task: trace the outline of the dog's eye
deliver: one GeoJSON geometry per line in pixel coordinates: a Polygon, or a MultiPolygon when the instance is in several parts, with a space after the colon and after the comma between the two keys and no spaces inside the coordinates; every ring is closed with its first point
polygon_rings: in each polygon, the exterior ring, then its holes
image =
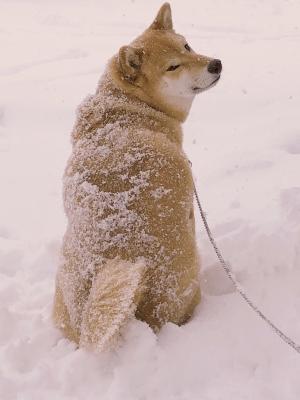
{"type": "Polygon", "coordinates": [[[184,46],[186,50],[190,52],[191,50],[190,46],[188,44],[184,44],[186,45],[184,46]]]}
{"type": "Polygon", "coordinates": [[[180,65],[172,65],[166,70],[169,71],[173,71],[180,67],[180,65]]]}

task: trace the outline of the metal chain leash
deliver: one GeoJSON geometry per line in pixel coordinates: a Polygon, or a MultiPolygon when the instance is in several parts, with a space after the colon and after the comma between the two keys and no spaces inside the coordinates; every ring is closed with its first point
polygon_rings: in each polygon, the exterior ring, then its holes
{"type": "Polygon", "coordinates": [[[210,229],[206,218],[205,213],[200,202],[197,190],[194,182],[193,181],[194,188],[194,192],[196,200],[200,213],[205,228],[210,241],[220,262],[228,277],[233,284],[236,290],[250,307],[280,338],[297,352],[300,353],[300,346],[285,334],[267,318],[249,298],[246,294],[241,286],[237,281],[233,273],[230,268],[225,261],[218,247],[210,229]]]}

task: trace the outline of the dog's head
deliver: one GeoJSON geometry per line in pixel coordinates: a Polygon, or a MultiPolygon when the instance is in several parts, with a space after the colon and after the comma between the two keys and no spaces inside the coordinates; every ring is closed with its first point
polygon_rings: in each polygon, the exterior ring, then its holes
{"type": "Polygon", "coordinates": [[[131,89],[135,95],[156,108],[182,121],[186,118],[195,95],[214,86],[220,77],[222,66],[221,61],[198,54],[190,47],[185,38],[174,32],[170,5],[166,2],[160,9],[154,21],[146,31],[129,45],[121,48],[118,55],[118,65],[120,73],[127,86],[131,85],[131,89]]]}

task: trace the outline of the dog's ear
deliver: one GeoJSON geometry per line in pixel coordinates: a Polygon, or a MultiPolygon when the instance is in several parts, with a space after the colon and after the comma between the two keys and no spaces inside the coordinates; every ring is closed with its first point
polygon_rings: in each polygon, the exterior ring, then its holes
{"type": "Polygon", "coordinates": [[[134,82],[138,75],[140,71],[143,60],[143,50],[129,46],[124,46],[120,48],[118,57],[119,61],[119,65],[125,79],[129,81],[134,82]]]}
{"type": "Polygon", "coordinates": [[[169,3],[164,3],[161,7],[155,19],[152,24],[151,24],[149,29],[160,30],[172,30],[173,28],[172,16],[171,12],[171,8],[169,3]]]}

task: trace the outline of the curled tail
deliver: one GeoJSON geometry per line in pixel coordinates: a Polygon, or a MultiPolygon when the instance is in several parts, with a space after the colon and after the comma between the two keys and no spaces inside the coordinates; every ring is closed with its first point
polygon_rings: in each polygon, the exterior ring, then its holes
{"type": "Polygon", "coordinates": [[[80,346],[98,351],[101,351],[112,346],[118,337],[121,329],[134,315],[143,289],[142,282],[145,263],[141,261],[133,263],[115,259],[108,262],[100,271],[94,279],[88,299],[83,311],[80,338],[80,346]]]}

